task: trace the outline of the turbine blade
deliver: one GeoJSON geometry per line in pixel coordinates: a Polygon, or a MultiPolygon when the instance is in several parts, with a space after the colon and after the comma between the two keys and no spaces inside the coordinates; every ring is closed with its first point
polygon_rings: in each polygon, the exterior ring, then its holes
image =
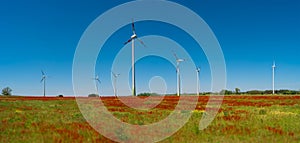
{"type": "Polygon", "coordinates": [[[174,51],[172,51],[174,56],[178,62],[179,59],[174,51]]]}
{"type": "Polygon", "coordinates": [[[134,21],[132,18],[132,28],[133,34],[136,34],[135,30],[134,21]]]}
{"type": "Polygon", "coordinates": [[[44,70],[41,70],[42,75],[44,75],[46,74],[42,71],[44,70]]]}
{"type": "Polygon", "coordinates": [[[130,39],[123,44],[125,45],[132,41],[132,38],[130,39]]]}
{"type": "Polygon", "coordinates": [[[138,38],[136,38],[143,46],[147,48],[147,47],[144,43],[143,41],[138,38]]]}
{"type": "Polygon", "coordinates": [[[43,82],[45,78],[43,77],[40,82],[43,82]]]}
{"type": "Polygon", "coordinates": [[[111,71],[114,77],[115,76],[117,75],[112,71],[111,71]]]}

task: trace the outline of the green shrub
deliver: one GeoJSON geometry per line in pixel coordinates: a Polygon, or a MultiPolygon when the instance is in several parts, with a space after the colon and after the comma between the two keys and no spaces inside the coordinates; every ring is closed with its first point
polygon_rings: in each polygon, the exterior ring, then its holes
{"type": "Polygon", "coordinates": [[[88,97],[99,97],[99,95],[97,94],[89,94],[88,97]]]}
{"type": "Polygon", "coordinates": [[[259,111],[259,115],[266,115],[267,113],[268,112],[264,109],[260,109],[259,111]]]}
{"type": "Polygon", "coordinates": [[[2,90],[2,95],[7,96],[11,96],[12,95],[11,91],[12,93],[12,89],[8,87],[7,87],[3,89],[2,90]]]}
{"type": "Polygon", "coordinates": [[[160,94],[152,93],[141,93],[136,96],[158,96],[160,94]]]}

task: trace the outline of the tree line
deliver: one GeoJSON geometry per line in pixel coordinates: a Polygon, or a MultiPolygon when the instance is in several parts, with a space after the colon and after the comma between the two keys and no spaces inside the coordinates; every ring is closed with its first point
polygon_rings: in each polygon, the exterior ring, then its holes
{"type": "MultiPolygon", "coordinates": [[[[268,95],[273,93],[273,90],[251,90],[243,92],[241,92],[239,88],[235,88],[235,90],[234,91],[228,90],[223,90],[219,93],[226,95],[241,95],[245,94],[250,95],[268,95]]],[[[300,91],[284,89],[279,89],[281,90],[275,90],[275,94],[280,95],[293,95],[300,94],[300,91]]]]}
{"type": "MultiPolygon", "coordinates": [[[[273,93],[273,91],[271,90],[252,90],[241,92],[242,91],[238,88],[234,88],[236,89],[234,91],[228,90],[223,90],[218,93],[207,92],[203,92],[199,94],[202,95],[219,94],[230,95],[269,95],[273,93]]],[[[275,94],[280,95],[300,95],[300,91],[284,89],[279,89],[281,90],[275,90],[275,94]]],[[[12,94],[12,90],[10,87],[6,87],[4,88],[3,88],[1,93],[2,93],[3,96],[11,96],[12,94]]],[[[140,96],[159,96],[159,94],[153,93],[141,93],[137,95],[140,96]]],[[[99,97],[99,95],[95,94],[90,94],[89,97],[99,97]]],[[[63,97],[63,95],[59,95],[58,97],[63,97]]]]}

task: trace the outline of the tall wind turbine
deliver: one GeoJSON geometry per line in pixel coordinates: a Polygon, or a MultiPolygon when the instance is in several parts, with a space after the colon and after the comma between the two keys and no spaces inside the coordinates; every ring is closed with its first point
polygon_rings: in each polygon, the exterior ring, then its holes
{"type": "Polygon", "coordinates": [[[199,87],[200,79],[199,80],[200,68],[198,67],[196,68],[197,76],[197,96],[199,96],[199,91],[200,91],[199,87]]]}
{"type": "Polygon", "coordinates": [[[181,62],[185,61],[185,59],[181,59],[177,57],[176,53],[173,52],[173,54],[176,59],[176,64],[178,65],[176,65],[177,79],[177,96],[180,96],[181,87],[180,84],[181,80],[180,79],[180,67],[179,66],[181,62]]]}
{"type": "Polygon", "coordinates": [[[97,95],[98,93],[99,95],[98,87],[99,87],[98,83],[99,84],[102,82],[99,80],[99,76],[98,75],[94,75],[96,76],[92,79],[95,80],[96,84],[97,95]]]}
{"type": "Polygon", "coordinates": [[[128,44],[130,41],[132,44],[132,95],[135,96],[136,96],[136,91],[135,76],[135,62],[134,51],[135,47],[133,46],[135,46],[134,42],[136,38],[144,47],[146,47],[144,43],[142,43],[144,42],[140,40],[136,34],[135,28],[134,26],[134,22],[132,19],[132,30],[133,34],[129,40],[124,43],[124,45],[128,44]]]}
{"type": "Polygon", "coordinates": [[[46,79],[47,77],[43,70],[41,70],[42,76],[42,78],[40,82],[43,82],[43,92],[45,98],[46,90],[46,79]]]}
{"type": "Polygon", "coordinates": [[[113,72],[112,72],[114,79],[114,95],[117,96],[117,79],[120,75],[121,74],[116,74],[113,72]]]}
{"type": "Polygon", "coordinates": [[[272,92],[274,96],[275,92],[275,71],[276,65],[275,67],[275,62],[274,60],[272,67],[272,82],[273,92],[272,92]]]}

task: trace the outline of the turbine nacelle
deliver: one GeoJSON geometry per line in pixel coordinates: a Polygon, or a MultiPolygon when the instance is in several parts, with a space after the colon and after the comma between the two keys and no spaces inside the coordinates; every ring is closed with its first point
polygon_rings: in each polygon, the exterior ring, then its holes
{"type": "Polygon", "coordinates": [[[186,59],[182,59],[178,58],[175,52],[173,51],[172,51],[178,65],[181,61],[182,62],[186,61],[186,59]]]}
{"type": "Polygon", "coordinates": [[[41,70],[42,76],[40,83],[41,82],[42,82],[47,78],[46,74],[42,71],[41,70]]]}
{"type": "Polygon", "coordinates": [[[131,40],[137,38],[137,36],[138,35],[134,34],[131,36],[131,40]]]}
{"type": "Polygon", "coordinates": [[[102,82],[99,80],[99,76],[97,74],[94,79],[93,77],[94,80],[100,83],[102,82]]]}
{"type": "Polygon", "coordinates": [[[113,71],[112,73],[115,79],[116,78],[120,76],[120,74],[115,74],[113,71]]]}
{"type": "Polygon", "coordinates": [[[178,64],[179,63],[185,61],[185,59],[178,59],[176,60],[178,64]]]}

